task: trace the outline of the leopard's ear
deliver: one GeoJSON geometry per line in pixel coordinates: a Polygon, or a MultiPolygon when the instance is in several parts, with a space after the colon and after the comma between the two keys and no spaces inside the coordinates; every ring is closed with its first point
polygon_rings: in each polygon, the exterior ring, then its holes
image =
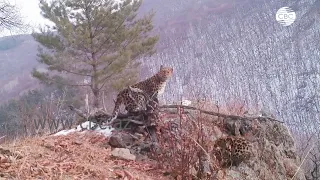
{"type": "Polygon", "coordinates": [[[160,65],[160,70],[161,70],[165,67],[163,65],[160,65]]]}

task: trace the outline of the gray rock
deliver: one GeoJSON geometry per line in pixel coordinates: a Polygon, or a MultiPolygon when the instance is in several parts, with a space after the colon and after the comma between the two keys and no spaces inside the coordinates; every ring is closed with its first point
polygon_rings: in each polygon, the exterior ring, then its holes
{"type": "Polygon", "coordinates": [[[129,149],[123,148],[115,148],[111,153],[111,155],[120,159],[129,160],[135,161],[136,160],[136,156],[132,154],[131,153],[129,149]]]}
{"type": "Polygon", "coordinates": [[[124,133],[120,132],[118,133],[112,134],[109,140],[109,144],[111,147],[118,148],[127,148],[125,147],[130,146],[134,144],[135,140],[134,138],[127,133],[124,133]]]}

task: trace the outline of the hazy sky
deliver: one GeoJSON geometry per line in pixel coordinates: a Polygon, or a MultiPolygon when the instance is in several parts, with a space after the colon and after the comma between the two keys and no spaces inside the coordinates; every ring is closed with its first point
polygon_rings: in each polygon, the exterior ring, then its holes
{"type": "MultiPolygon", "coordinates": [[[[16,5],[18,8],[22,17],[23,17],[24,22],[29,24],[33,27],[31,28],[36,28],[40,26],[38,25],[50,24],[50,22],[42,17],[40,13],[39,2],[39,0],[8,0],[10,3],[16,5]]],[[[7,36],[17,34],[22,34],[31,33],[32,31],[32,29],[31,29],[26,32],[12,32],[6,31],[0,32],[0,37],[5,36],[7,36]]],[[[113,0],[116,2],[120,2],[123,0],[113,0]]]]}
{"type": "MultiPolygon", "coordinates": [[[[39,0],[7,0],[11,3],[16,5],[20,11],[20,13],[23,18],[24,22],[29,23],[31,26],[36,28],[40,24],[44,25],[47,21],[41,16],[39,6],[38,7],[39,0]]],[[[8,32],[10,31],[2,32],[1,31],[0,36],[4,36],[16,34],[25,33],[31,33],[31,30],[27,32],[8,32]]]]}

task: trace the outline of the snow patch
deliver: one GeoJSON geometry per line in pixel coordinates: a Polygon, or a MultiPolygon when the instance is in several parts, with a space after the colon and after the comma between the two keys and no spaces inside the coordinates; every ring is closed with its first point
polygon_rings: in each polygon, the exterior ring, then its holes
{"type": "MultiPolygon", "coordinates": [[[[107,137],[109,137],[114,129],[110,126],[105,126],[101,128],[99,125],[95,130],[92,131],[97,132],[107,137]]],[[[80,132],[82,129],[80,125],[79,124],[76,128],[67,130],[63,130],[58,132],[53,135],[55,136],[66,135],[70,133],[76,132],[80,132]]],[[[82,133],[88,130],[90,130],[90,127],[92,127],[97,124],[89,121],[87,121],[81,124],[84,129],[87,129],[83,131],[82,132],[82,133]]]]}
{"type": "Polygon", "coordinates": [[[192,102],[189,100],[182,100],[181,103],[182,105],[187,106],[191,104],[192,102]]]}

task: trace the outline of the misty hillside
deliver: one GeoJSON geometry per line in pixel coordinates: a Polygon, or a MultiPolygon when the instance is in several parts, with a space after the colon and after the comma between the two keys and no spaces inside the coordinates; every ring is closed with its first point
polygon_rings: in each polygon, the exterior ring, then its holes
{"type": "MultiPolygon", "coordinates": [[[[210,98],[219,105],[223,105],[228,102],[235,101],[246,104],[253,109],[263,108],[292,125],[301,121],[312,121],[319,120],[320,99],[319,94],[320,83],[319,38],[320,25],[319,21],[320,5],[319,0],[308,0],[286,2],[277,0],[266,1],[258,0],[243,1],[237,0],[216,1],[206,0],[145,0],[141,8],[142,13],[153,9],[156,13],[155,21],[156,32],[160,34],[160,41],[158,45],[158,52],[153,57],[142,59],[144,68],[149,74],[156,71],[160,64],[170,65],[174,67],[174,76],[167,87],[167,92],[162,97],[169,102],[178,100],[183,96],[205,98],[210,98]],[[293,8],[297,15],[297,20],[289,27],[282,26],[275,21],[275,12],[282,6],[288,6],[293,8]]],[[[0,39],[0,46],[1,72],[0,81],[3,86],[0,89],[1,103],[11,97],[15,97],[27,89],[37,85],[36,81],[31,80],[30,73],[33,67],[37,66],[36,57],[37,44],[30,35],[26,35],[13,40],[12,37],[0,39]],[[10,39],[14,42],[7,43],[10,39]]]]}
{"type": "Polygon", "coordinates": [[[4,37],[0,38],[0,85],[1,83],[0,92],[0,104],[25,92],[29,89],[36,87],[38,83],[34,78],[33,80],[30,73],[33,67],[39,66],[36,60],[37,43],[33,39],[32,35],[17,35],[19,36],[4,37]]]}

